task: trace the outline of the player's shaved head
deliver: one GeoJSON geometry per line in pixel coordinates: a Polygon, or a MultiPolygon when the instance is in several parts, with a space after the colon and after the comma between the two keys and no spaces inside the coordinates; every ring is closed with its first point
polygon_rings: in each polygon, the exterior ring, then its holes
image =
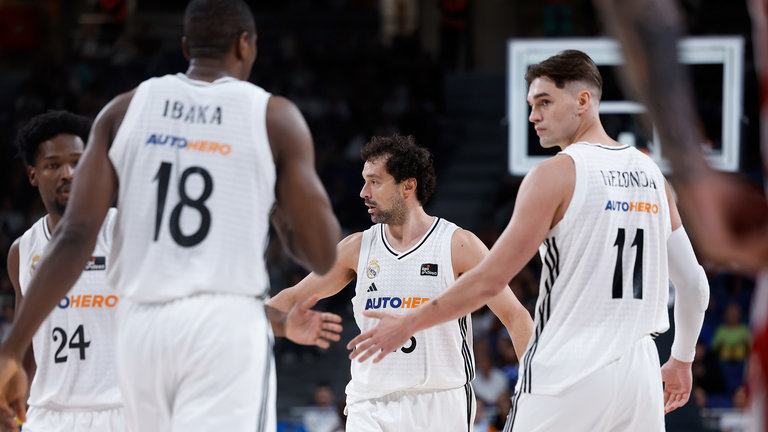
{"type": "Polygon", "coordinates": [[[242,33],[255,34],[255,24],[253,15],[247,4],[241,0],[191,0],[186,9],[184,19],[184,33],[190,57],[195,58],[220,58],[227,54],[242,33]]]}
{"type": "Polygon", "coordinates": [[[571,82],[581,82],[596,90],[594,96],[598,101],[601,96],[603,83],[601,75],[594,61],[586,53],[576,50],[566,50],[545,60],[540,63],[529,66],[525,79],[529,86],[536,78],[544,77],[549,79],[554,82],[557,87],[561,89],[571,82]]]}

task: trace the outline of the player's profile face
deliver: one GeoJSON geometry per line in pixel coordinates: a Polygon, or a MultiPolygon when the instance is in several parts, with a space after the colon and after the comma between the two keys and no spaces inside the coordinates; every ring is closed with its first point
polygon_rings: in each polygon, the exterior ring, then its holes
{"type": "Polygon", "coordinates": [[[529,120],[533,124],[540,141],[540,145],[545,148],[567,145],[571,143],[570,139],[578,125],[578,117],[576,113],[578,106],[578,101],[568,85],[561,89],[551,80],[545,77],[540,77],[533,80],[529,87],[527,102],[531,108],[529,120]]]}
{"type": "Polygon", "coordinates": [[[398,225],[404,222],[406,210],[404,199],[399,192],[399,185],[395,180],[393,176],[386,171],[386,157],[380,157],[365,162],[362,174],[365,183],[360,193],[360,197],[364,199],[365,204],[371,217],[372,222],[398,225]]]}
{"type": "Polygon", "coordinates": [[[83,153],[84,145],[80,137],[69,134],[59,134],[39,145],[36,163],[33,167],[29,167],[28,172],[31,184],[38,188],[42,199],[48,211],[62,214],[68,201],[74,171],[83,153]]]}

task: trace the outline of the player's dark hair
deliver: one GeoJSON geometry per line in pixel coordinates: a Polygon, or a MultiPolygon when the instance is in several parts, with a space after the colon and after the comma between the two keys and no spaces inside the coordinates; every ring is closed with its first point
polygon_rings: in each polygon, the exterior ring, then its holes
{"type": "Polygon", "coordinates": [[[40,144],[60,134],[70,134],[78,136],[86,143],[91,126],[91,122],[88,118],[65,111],[52,111],[33,117],[18,133],[16,139],[16,144],[19,150],[21,156],[27,166],[32,166],[36,163],[40,144]]]}
{"type": "Polygon", "coordinates": [[[529,66],[525,78],[529,86],[534,79],[541,77],[545,77],[553,81],[557,87],[562,89],[569,82],[574,82],[578,81],[583,82],[595,87],[599,92],[596,96],[599,101],[602,91],[602,77],[594,61],[586,53],[576,50],[566,50],[545,60],[540,63],[529,66]]]}
{"type": "Polygon", "coordinates": [[[248,5],[243,0],[192,0],[187,6],[184,17],[184,31],[190,56],[194,58],[220,58],[226,55],[243,32],[255,35],[255,24],[253,15],[248,5]]]}
{"type": "Polygon", "coordinates": [[[413,136],[403,136],[397,134],[386,137],[375,136],[361,149],[361,156],[364,161],[370,161],[382,156],[388,156],[386,163],[386,170],[398,183],[409,178],[415,178],[417,182],[417,198],[421,205],[425,205],[435,189],[436,178],[431,153],[426,149],[417,145],[413,136]]]}

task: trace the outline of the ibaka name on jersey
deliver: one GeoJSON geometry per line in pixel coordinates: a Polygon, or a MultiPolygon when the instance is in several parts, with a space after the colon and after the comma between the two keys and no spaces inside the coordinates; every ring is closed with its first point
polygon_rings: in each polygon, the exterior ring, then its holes
{"type": "Polygon", "coordinates": [[[164,102],[163,117],[169,119],[182,121],[186,123],[201,124],[210,124],[221,125],[222,121],[222,110],[221,106],[198,105],[186,105],[180,101],[173,101],[166,99],[164,102]]]}

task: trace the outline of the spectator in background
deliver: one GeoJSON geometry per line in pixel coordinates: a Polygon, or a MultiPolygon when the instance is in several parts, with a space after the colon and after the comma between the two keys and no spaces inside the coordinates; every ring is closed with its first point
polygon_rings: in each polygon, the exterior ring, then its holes
{"type": "MultiPolygon", "coordinates": [[[[486,344],[478,344],[475,345],[475,353],[476,375],[473,381],[472,385],[478,399],[482,401],[486,405],[492,405],[502,393],[509,393],[508,381],[505,372],[495,366],[494,365],[486,344]]],[[[516,357],[512,348],[512,357],[516,357]]]]}
{"type": "Polygon", "coordinates": [[[478,397],[476,400],[476,413],[474,421],[474,432],[497,432],[497,429],[492,426],[491,421],[488,416],[485,410],[485,401],[484,401],[478,397]]]}
{"type": "Polygon", "coordinates": [[[316,387],[314,393],[314,405],[307,409],[302,418],[302,422],[304,427],[307,432],[336,432],[341,425],[341,419],[338,413],[337,406],[332,388],[328,383],[319,383],[316,387]]]}
{"type": "Polygon", "coordinates": [[[504,430],[505,424],[507,420],[507,414],[510,410],[512,406],[512,395],[510,392],[506,392],[498,396],[495,405],[495,411],[496,413],[492,420],[492,429],[490,430],[500,431],[504,430]]]}
{"type": "Polygon", "coordinates": [[[741,320],[741,309],[738,304],[732,303],[727,306],[724,315],[724,321],[716,330],[711,345],[712,349],[717,353],[721,362],[743,362],[749,354],[751,343],[751,337],[749,329],[741,320]]]}
{"type": "Polygon", "coordinates": [[[693,392],[693,396],[697,405],[700,410],[707,408],[707,393],[702,387],[698,386],[694,386],[693,392]]]}
{"type": "Polygon", "coordinates": [[[6,339],[13,322],[14,318],[15,311],[13,303],[2,303],[2,321],[0,321],[0,344],[4,343],[6,339]]]}
{"type": "Polygon", "coordinates": [[[724,380],[722,372],[717,358],[717,354],[708,350],[707,344],[700,340],[697,344],[695,356],[692,368],[693,379],[695,386],[710,394],[714,394],[725,393],[727,389],[724,380]]]}
{"type": "Polygon", "coordinates": [[[458,69],[462,58],[462,51],[464,55],[464,63],[468,68],[472,65],[471,54],[471,43],[469,37],[470,33],[468,29],[470,18],[469,0],[440,0],[439,5],[441,14],[440,33],[440,55],[441,65],[447,70],[454,70],[458,69]]]}
{"type": "Polygon", "coordinates": [[[501,364],[501,369],[506,375],[508,382],[508,389],[514,389],[519,375],[519,360],[516,354],[508,333],[506,329],[503,329],[498,332],[497,341],[497,349],[501,364]]]}

